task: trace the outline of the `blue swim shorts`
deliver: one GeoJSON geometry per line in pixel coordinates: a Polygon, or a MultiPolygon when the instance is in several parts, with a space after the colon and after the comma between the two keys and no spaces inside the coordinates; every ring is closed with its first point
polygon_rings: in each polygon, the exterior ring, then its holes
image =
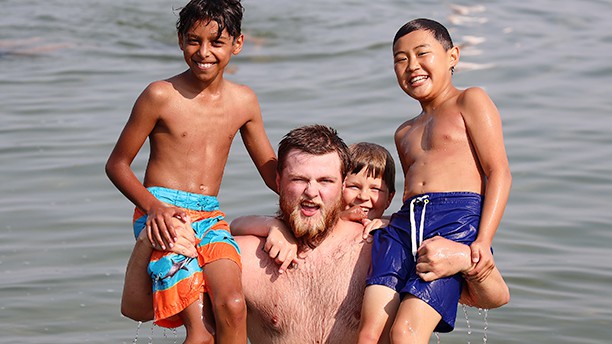
{"type": "Polygon", "coordinates": [[[403,297],[407,294],[411,294],[423,300],[436,310],[443,317],[434,331],[438,332],[448,332],[453,331],[463,279],[460,274],[430,282],[425,282],[416,275],[416,252],[422,241],[435,236],[441,236],[454,241],[468,245],[476,239],[480,218],[483,196],[470,192],[442,192],[419,195],[409,198],[398,212],[393,214],[387,227],[373,231],[372,265],[366,281],[367,285],[383,285],[394,289],[403,297]]]}

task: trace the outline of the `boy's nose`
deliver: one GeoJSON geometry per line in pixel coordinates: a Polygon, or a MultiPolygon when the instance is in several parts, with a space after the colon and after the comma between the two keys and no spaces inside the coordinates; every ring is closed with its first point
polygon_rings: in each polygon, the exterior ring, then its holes
{"type": "Polygon", "coordinates": [[[357,196],[357,197],[362,200],[366,200],[370,197],[369,196],[368,190],[362,189],[361,189],[357,196]]]}
{"type": "Polygon", "coordinates": [[[204,57],[208,56],[209,52],[209,48],[207,44],[202,44],[199,50],[199,53],[201,57],[204,57]]]}

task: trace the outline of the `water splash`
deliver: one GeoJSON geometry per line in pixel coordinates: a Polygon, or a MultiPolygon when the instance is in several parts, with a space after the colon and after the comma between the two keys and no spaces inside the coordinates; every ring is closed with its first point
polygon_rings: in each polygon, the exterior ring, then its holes
{"type": "Polygon", "coordinates": [[[461,304],[464,315],[466,321],[466,325],[468,338],[467,344],[471,344],[470,337],[472,332],[471,325],[469,319],[467,310],[467,306],[463,304],[461,304]]]}
{"type": "Polygon", "coordinates": [[[139,332],[142,325],[143,324],[142,321],[139,321],[137,326],[136,333],[135,337],[132,343],[133,344],[137,343],[139,335],[139,332]]]}

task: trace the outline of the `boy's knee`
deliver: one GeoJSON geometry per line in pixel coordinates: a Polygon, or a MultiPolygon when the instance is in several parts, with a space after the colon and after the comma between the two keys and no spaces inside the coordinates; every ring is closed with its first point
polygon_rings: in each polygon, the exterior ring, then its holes
{"type": "Polygon", "coordinates": [[[417,335],[412,327],[408,324],[404,324],[404,326],[400,326],[394,323],[390,330],[390,338],[391,342],[402,343],[418,344],[419,342],[417,335]]]}
{"type": "Polygon", "coordinates": [[[246,318],[246,305],[245,301],[244,296],[241,292],[233,292],[223,296],[214,301],[214,307],[217,314],[221,313],[226,315],[233,319],[241,321],[244,318],[246,318]]]}
{"type": "Polygon", "coordinates": [[[359,343],[370,343],[375,344],[379,342],[379,337],[377,332],[365,329],[362,329],[359,334],[359,343]]]}

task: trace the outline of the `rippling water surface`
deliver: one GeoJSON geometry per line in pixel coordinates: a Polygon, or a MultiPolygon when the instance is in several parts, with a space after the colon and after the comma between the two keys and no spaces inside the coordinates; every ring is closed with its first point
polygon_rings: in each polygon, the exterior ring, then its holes
{"type": "MultiPolygon", "coordinates": [[[[321,123],[336,127],[347,142],[370,141],[382,144],[394,152],[392,134],[399,124],[419,111],[418,105],[395,85],[389,44],[398,27],[413,17],[434,17],[448,26],[456,42],[462,44],[462,57],[454,81],[460,87],[476,85],[486,88],[500,109],[514,180],[511,198],[495,242],[496,260],[511,289],[512,303],[487,313],[487,343],[609,343],[612,337],[611,262],[612,126],[611,68],[612,34],[612,3],[603,0],[510,2],[444,1],[318,1],[244,0],[246,10],[243,28],[248,37],[242,53],[233,60],[231,80],[249,85],[258,94],[270,139],[275,145],[285,132],[302,124],[321,123]]],[[[132,205],[110,184],[102,169],[137,95],[149,82],[176,74],[184,69],[174,30],[176,0],[83,1],[69,0],[29,1],[1,0],[0,43],[0,224],[0,332],[5,343],[133,343],[138,325],[119,314],[119,303],[125,265],[134,241],[130,227],[132,205]]],[[[233,146],[220,196],[222,206],[230,218],[244,214],[274,213],[277,198],[263,185],[239,140],[233,146]]],[[[441,343],[483,343],[484,315],[470,309],[471,336],[461,313],[455,333],[441,335],[441,343]]],[[[138,333],[138,342],[168,343],[181,342],[181,335],[143,324],[138,333]]],[[[146,148],[133,165],[138,174],[143,175],[146,148]]],[[[396,198],[391,208],[398,209],[400,201],[396,198]]]]}

